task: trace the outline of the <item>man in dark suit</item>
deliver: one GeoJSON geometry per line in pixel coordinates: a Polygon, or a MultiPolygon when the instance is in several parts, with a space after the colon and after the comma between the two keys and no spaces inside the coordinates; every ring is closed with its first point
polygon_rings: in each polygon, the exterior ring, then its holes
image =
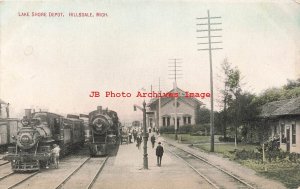
{"type": "Polygon", "coordinates": [[[155,138],[154,133],[151,137],[152,148],[154,148],[155,142],[155,138]]]}
{"type": "Polygon", "coordinates": [[[6,110],[7,118],[11,117],[9,115],[9,103],[7,103],[6,110]]]}
{"type": "Polygon", "coordinates": [[[158,166],[161,166],[161,162],[164,151],[163,147],[161,146],[161,142],[158,142],[158,145],[156,149],[157,163],[158,166]]]}

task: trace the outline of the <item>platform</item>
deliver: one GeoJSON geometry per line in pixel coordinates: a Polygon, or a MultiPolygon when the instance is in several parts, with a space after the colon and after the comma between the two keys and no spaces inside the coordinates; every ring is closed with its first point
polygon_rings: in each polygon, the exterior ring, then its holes
{"type": "MultiPolygon", "coordinates": [[[[157,167],[156,162],[155,148],[150,147],[152,142],[148,141],[148,170],[143,170],[143,151],[142,144],[139,150],[134,142],[127,145],[120,145],[118,153],[116,157],[112,157],[108,162],[108,164],[100,175],[93,188],[110,189],[115,189],[119,188],[126,189],[182,189],[186,188],[190,189],[209,188],[213,188],[194,172],[179,159],[170,154],[166,149],[162,159],[162,167],[157,167]]],[[[163,139],[158,138],[157,142],[163,139]]],[[[163,147],[164,143],[162,143],[163,147]]]]}

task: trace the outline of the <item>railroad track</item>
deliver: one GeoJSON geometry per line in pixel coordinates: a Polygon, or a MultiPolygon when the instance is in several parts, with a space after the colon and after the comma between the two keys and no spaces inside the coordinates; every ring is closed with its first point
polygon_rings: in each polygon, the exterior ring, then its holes
{"type": "Polygon", "coordinates": [[[170,152],[170,153],[182,160],[199,175],[203,178],[216,189],[227,188],[233,189],[234,188],[248,188],[255,189],[256,187],[248,183],[240,178],[225,170],[220,167],[215,165],[203,158],[198,155],[166,142],[171,148],[166,149],[170,152]]]}
{"type": "Polygon", "coordinates": [[[0,167],[1,166],[5,165],[11,162],[6,161],[8,162],[0,163],[0,167]]]}
{"type": "Polygon", "coordinates": [[[91,189],[98,177],[105,165],[109,157],[108,156],[104,158],[93,158],[89,157],[71,173],[56,187],[56,189],[71,188],[77,188],[75,187],[82,188],[91,189]],[[80,182],[79,179],[83,177],[92,176],[89,174],[87,174],[88,167],[90,171],[91,170],[91,166],[94,167],[99,163],[100,162],[101,162],[99,167],[94,174],[89,180],[88,182],[85,178],[85,180],[80,182]],[[80,183],[75,183],[78,182],[80,183]]]}
{"type": "Polygon", "coordinates": [[[31,174],[26,173],[22,174],[12,172],[0,178],[0,182],[1,188],[13,189],[14,188],[18,186],[24,182],[28,180],[39,173],[39,170],[38,172],[30,173],[31,174]]]}
{"type": "Polygon", "coordinates": [[[8,177],[13,175],[14,174],[16,173],[12,172],[0,178],[0,181],[8,177]]]}

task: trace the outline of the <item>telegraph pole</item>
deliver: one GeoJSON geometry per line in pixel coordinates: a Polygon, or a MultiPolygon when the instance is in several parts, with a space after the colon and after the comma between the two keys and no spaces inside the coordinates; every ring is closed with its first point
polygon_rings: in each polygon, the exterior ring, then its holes
{"type": "Polygon", "coordinates": [[[146,103],[144,99],[143,103],[143,107],[137,106],[139,105],[134,105],[134,110],[135,112],[137,108],[138,109],[142,111],[143,113],[143,139],[144,145],[143,150],[144,148],[143,161],[143,167],[144,169],[148,169],[148,162],[147,145],[148,137],[147,133],[146,122],[146,103]]]}
{"type": "MultiPolygon", "coordinates": [[[[183,74],[179,72],[183,71],[179,69],[178,68],[182,67],[177,64],[180,64],[179,60],[181,59],[168,59],[172,61],[172,62],[170,63],[174,65],[168,66],[175,69],[168,70],[172,72],[172,73],[168,75],[172,76],[172,77],[168,79],[174,79],[174,90],[176,94],[177,92],[177,79],[181,78],[182,77],[177,77],[182,75],[183,74]]],[[[174,98],[175,115],[175,119],[174,123],[175,127],[175,140],[179,139],[178,138],[177,134],[178,130],[177,119],[177,97],[174,98]]]]}
{"type": "MultiPolygon", "coordinates": [[[[159,131],[160,127],[161,114],[160,109],[161,111],[161,99],[159,96],[158,101],[159,101],[158,106],[158,117],[157,128],[159,131]]],[[[161,92],[160,85],[160,77],[159,80],[159,94],[161,92]]]]}
{"type": "Polygon", "coordinates": [[[214,32],[222,31],[222,29],[218,28],[213,28],[215,27],[222,24],[221,22],[215,22],[222,17],[211,17],[210,14],[209,10],[207,10],[207,17],[197,18],[202,22],[197,24],[197,26],[201,26],[199,27],[201,28],[196,31],[203,33],[203,32],[207,33],[201,36],[197,37],[198,38],[202,40],[204,39],[208,39],[208,41],[203,42],[203,41],[198,43],[198,45],[208,45],[208,48],[201,48],[197,50],[202,51],[206,50],[209,52],[210,72],[210,84],[211,100],[211,104],[210,125],[211,145],[211,147],[210,151],[214,153],[214,118],[213,89],[213,77],[212,56],[212,51],[215,50],[219,50],[223,48],[216,47],[212,47],[213,44],[219,44],[223,42],[219,41],[215,41],[215,39],[220,39],[222,35],[214,34],[214,32]]]}

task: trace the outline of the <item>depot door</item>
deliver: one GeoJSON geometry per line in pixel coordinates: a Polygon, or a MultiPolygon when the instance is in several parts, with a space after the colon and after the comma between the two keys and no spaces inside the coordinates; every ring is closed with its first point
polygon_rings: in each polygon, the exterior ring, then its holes
{"type": "Polygon", "coordinates": [[[286,140],[286,146],[287,144],[286,148],[287,152],[290,152],[290,127],[288,126],[286,130],[286,135],[287,133],[286,137],[287,135],[286,140]]]}

